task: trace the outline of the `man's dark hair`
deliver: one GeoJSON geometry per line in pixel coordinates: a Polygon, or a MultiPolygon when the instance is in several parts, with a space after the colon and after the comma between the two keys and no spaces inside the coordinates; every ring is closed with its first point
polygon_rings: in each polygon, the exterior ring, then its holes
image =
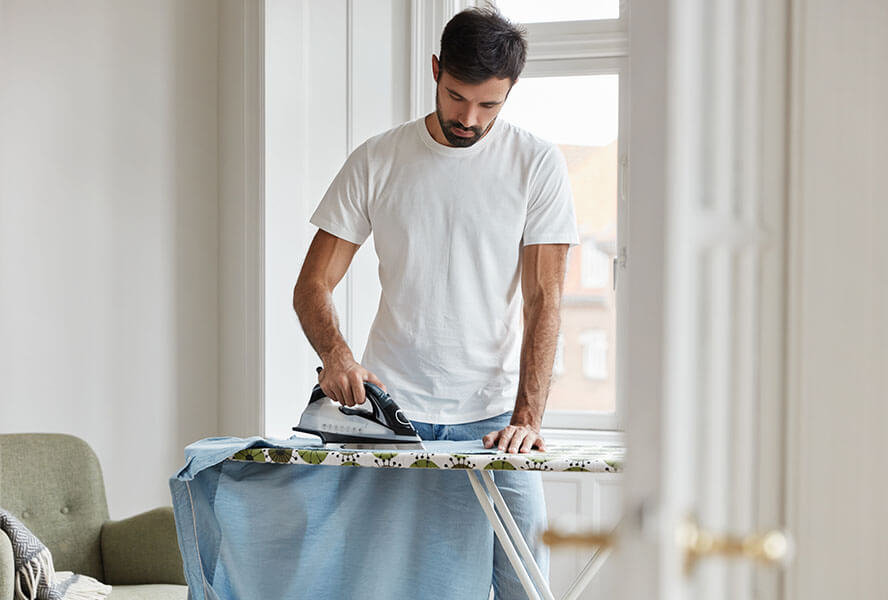
{"type": "Polygon", "coordinates": [[[513,84],[518,78],[524,67],[527,47],[524,30],[506,19],[492,5],[481,8],[471,8],[458,13],[447,23],[442,34],[439,67],[461,82],[473,84],[480,83],[494,77],[498,79],[510,78],[513,84]]]}

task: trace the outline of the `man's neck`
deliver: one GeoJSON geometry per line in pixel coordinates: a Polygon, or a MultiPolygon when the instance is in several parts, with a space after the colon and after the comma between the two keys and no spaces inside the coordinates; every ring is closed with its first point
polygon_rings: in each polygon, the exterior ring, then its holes
{"type": "Polygon", "coordinates": [[[446,139],[441,128],[440,123],[435,112],[432,112],[425,117],[425,124],[428,132],[436,142],[445,146],[452,147],[450,143],[446,139]]]}

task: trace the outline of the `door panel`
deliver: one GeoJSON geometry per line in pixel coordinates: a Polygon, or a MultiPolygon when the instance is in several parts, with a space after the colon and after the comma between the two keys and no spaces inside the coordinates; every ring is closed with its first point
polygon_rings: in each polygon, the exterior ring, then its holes
{"type": "MultiPolygon", "coordinates": [[[[636,302],[628,315],[630,353],[643,359],[629,364],[629,380],[646,377],[642,367],[661,377],[657,396],[640,396],[640,386],[629,384],[626,526],[618,555],[624,598],[739,599],[775,597],[752,560],[702,557],[688,575],[684,572],[685,554],[676,541],[676,532],[689,517],[714,534],[745,534],[779,525],[782,483],[777,468],[761,469],[767,452],[767,464],[782,464],[780,411],[783,401],[780,363],[784,341],[784,162],[785,71],[773,66],[786,64],[785,25],[786,5],[782,2],[696,2],[670,2],[660,31],[648,6],[634,6],[632,19],[653,37],[632,58],[642,71],[661,59],[653,50],[658,42],[665,50],[665,127],[651,122],[641,131],[634,125],[630,149],[644,144],[646,135],[663,142],[663,169],[656,169],[656,157],[645,157],[663,186],[663,278],[651,280],[630,275],[630,294],[663,298],[660,314],[636,302]],[[649,322],[653,314],[660,326],[637,328],[632,323],[649,322]],[[646,352],[652,342],[660,360],[646,352]]],[[[638,205],[635,183],[648,176],[633,157],[633,207],[638,205]]],[[[646,257],[629,255],[630,270],[646,257]]],[[[640,187],[652,194],[657,190],[646,180],[640,187]]]]}
{"type": "MultiPolygon", "coordinates": [[[[620,518],[622,507],[623,474],[600,474],[559,472],[542,474],[549,521],[557,528],[570,531],[587,528],[599,531],[608,531],[615,527],[620,518]]],[[[574,546],[559,546],[551,548],[550,565],[550,585],[556,598],[562,597],[593,554],[593,549],[574,546]]],[[[591,600],[608,597],[607,592],[618,584],[617,578],[618,574],[614,565],[606,563],[580,597],[580,600],[591,600]]]]}

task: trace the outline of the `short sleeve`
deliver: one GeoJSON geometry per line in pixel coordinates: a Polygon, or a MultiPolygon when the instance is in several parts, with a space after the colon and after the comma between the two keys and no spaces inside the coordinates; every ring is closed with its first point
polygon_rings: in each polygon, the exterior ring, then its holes
{"type": "Polygon", "coordinates": [[[568,244],[572,246],[579,243],[574,206],[566,163],[562,154],[556,146],[552,145],[544,153],[530,180],[527,210],[523,239],[523,245],[543,244],[568,244]]]}
{"type": "Polygon", "coordinates": [[[372,231],[368,209],[369,171],[367,161],[367,148],[365,143],[354,150],[348,158],[330,185],[321,201],[311,217],[309,222],[337,237],[358,245],[362,244],[372,231]]]}

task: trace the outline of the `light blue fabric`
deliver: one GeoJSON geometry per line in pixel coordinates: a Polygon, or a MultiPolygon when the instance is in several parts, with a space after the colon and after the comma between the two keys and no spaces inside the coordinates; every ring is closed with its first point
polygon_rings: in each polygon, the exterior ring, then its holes
{"type": "MultiPolygon", "coordinates": [[[[549,557],[548,547],[537,540],[547,524],[547,516],[540,473],[491,471],[493,478],[526,540],[543,575],[548,579],[549,557]]],[[[451,425],[440,425],[412,422],[423,440],[451,440],[460,443],[464,440],[478,440],[488,433],[501,429],[508,425],[511,417],[511,412],[481,421],[451,425]]],[[[526,598],[526,593],[498,540],[495,540],[493,578],[496,600],[508,600],[526,598]]],[[[479,442],[479,449],[484,447],[479,442]]]]}
{"type": "MultiPolygon", "coordinates": [[[[270,440],[255,438],[209,438],[186,447],[186,466],[169,481],[190,598],[198,600],[274,598],[282,600],[308,598],[320,600],[418,598],[465,600],[488,598],[494,560],[494,536],[463,471],[452,471],[265,464],[224,460],[239,450],[256,446],[307,448],[306,439],[270,440]]],[[[469,438],[471,425],[484,429],[508,414],[474,424],[435,426],[431,434],[441,441],[427,441],[429,451],[485,452],[478,439],[490,429],[469,438]]],[[[495,477],[521,526],[531,529],[541,523],[536,503],[511,500],[510,495],[526,493],[526,482],[540,478],[538,473],[495,473],[495,477]],[[530,508],[535,518],[522,516],[530,508]]],[[[498,598],[523,598],[520,586],[515,594],[504,589],[498,598]]],[[[428,431],[425,424],[416,423],[421,436],[428,431]]],[[[537,497],[542,507],[541,486],[537,497]]]]}

